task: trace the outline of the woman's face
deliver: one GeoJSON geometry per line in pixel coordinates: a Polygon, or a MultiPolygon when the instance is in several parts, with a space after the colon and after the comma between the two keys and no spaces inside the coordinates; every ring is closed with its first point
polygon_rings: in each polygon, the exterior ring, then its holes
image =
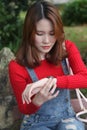
{"type": "Polygon", "coordinates": [[[45,19],[41,19],[38,23],[37,21],[36,27],[35,42],[35,46],[38,50],[40,58],[43,59],[45,58],[45,54],[49,52],[52,48],[54,45],[56,41],[54,29],[51,22],[47,19],[43,18],[45,19]]]}

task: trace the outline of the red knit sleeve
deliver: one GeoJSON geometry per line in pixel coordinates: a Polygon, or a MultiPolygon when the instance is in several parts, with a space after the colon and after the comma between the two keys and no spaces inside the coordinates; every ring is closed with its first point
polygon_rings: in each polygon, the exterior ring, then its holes
{"type": "Polygon", "coordinates": [[[10,62],[8,68],[9,66],[9,76],[12,88],[15,96],[17,100],[18,106],[21,113],[26,114],[31,114],[36,112],[36,111],[40,108],[36,106],[32,103],[28,104],[25,104],[27,103],[23,104],[22,99],[22,93],[24,90],[28,81],[27,82],[28,78],[28,75],[26,70],[25,67],[23,67],[18,64],[14,61],[12,61],[10,62]]]}
{"type": "Polygon", "coordinates": [[[80,54],[79,51],[74,43],[68,40],[67,40],[65,44],[66,45],[66,49],[68,53],[68,57],[69,63],[73,71],[74,75],[62,76],[57,76],[58,81],[57,85],[61,88],[67,88],[71,89],[78,88],[87,88],[87,69],[83,62],[80,54]]]}

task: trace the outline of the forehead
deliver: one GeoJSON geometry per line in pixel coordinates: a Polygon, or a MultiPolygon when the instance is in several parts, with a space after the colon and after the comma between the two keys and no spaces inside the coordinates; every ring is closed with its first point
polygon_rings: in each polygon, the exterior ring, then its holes
{"type": "Polygon", "coordinates": [[[44,18],[44,19],[39,20],[36,24],[36,30],[44,30],[42,31],[46,30],[50,30],[48,31],[53,30],[53,26],[51,21],[47,19],[44,18]]]}

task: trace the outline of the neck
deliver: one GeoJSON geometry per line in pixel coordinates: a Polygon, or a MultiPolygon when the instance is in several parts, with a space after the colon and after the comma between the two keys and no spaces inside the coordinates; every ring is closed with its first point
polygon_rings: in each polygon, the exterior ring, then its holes
{"type": "Polygon", "coordinates": [[[40,58],[40,60],[44,60],[45,59],[45,55],[41,55],[40,58]]]}

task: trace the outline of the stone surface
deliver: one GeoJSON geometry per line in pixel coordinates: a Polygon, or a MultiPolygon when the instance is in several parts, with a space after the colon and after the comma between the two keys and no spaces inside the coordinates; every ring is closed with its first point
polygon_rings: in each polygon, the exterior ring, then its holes
{"type": "Polygon", "coordinates": [[[11,88],[8,76],[8,64],[10,60],[14,58],[14,55],[9,48],[5,47],[0,51],[0,130],[8,127],[12,125],[14,121],[13,113],[12,111],[13,107],[15,104],[14,100],[12,99],[14,98],[13,93],[11,89],[11,88]]]}

